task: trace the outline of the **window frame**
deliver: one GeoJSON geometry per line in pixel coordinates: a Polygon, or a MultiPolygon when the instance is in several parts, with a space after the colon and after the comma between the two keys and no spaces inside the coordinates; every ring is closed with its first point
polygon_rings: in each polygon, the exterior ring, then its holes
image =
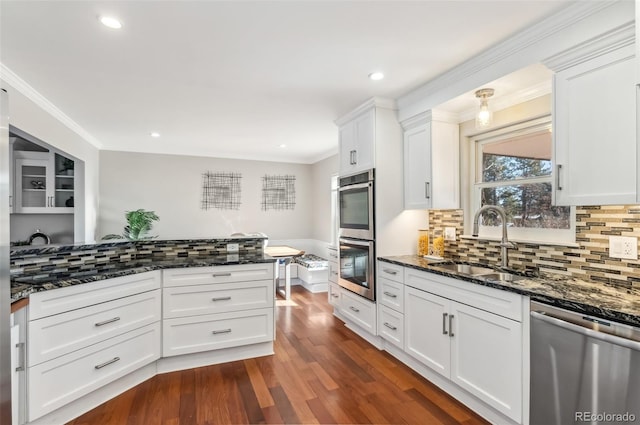
{"type": "MultiPolygon", "coordinates": [[[[502,140],[506,138],[534,133],[543,130],[552,131],[552,120],[550,115],[521,122],[498,129],[469,137],[470,169],[469,194],[471,210],[471,218],[480,207],[481,199],[481,192],[482,188],[535,183],[550,183],[553,191],[555,187],[554,180],[555,173],[553,153],[552,148],[552,170],[549,176],[525,178],[519,178],[494,182],[482,182],[482,160],[481,149],[483,145],[502,140]]],[[[575,244],[576,232],[575,207],[571,206],[569,216],[569,229],[563,229],[508,227],[509,239],[529,243],[575,244]]],[[[501,226],[485,226],[481,223],[479,227],[479,239],[501,239],[501,226]]]]}

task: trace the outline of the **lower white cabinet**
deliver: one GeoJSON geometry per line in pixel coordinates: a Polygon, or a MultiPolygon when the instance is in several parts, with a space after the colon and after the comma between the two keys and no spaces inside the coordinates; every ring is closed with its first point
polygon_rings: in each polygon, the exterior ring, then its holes
{"type": "Polygon", "coordinates": [[[376,304],[366,299],[347,290],[342,290],[340,300],[340,311],[345,317],[372,335],[376,335],[376,330],[377,326],[376,319],[376,304]]]}
{"type": "Polygon", "coordinates": [[[330,305],[334,306],[334,308],[339,308],[340,306],[341,291],[341,287],[335,283],[331,282],[329,283],[328,292],[328,301],[330,305]]]}
{"type": "Polygon", "coordinates": [[[520,423],[522,419],[523,391],[523,364],[522,323],[418,289],[405,286],[405,352],[513,420],[520,423]]]}
{"type": "Polygon", "coordinates": [[[378,329],[379,335],[387,341],[401,349],[404,349],[404,314],[398,312],[381,304],[378,313],[378,329]]]}
{"type": "Polygon", "coordinates": [[[21,425],[26,423],[26,396],[26,366],[27,362],[26,355],[26,313],[27,307],[25,307],[11,314],[10,321],[11,375],[12,425],[21,425]]]}

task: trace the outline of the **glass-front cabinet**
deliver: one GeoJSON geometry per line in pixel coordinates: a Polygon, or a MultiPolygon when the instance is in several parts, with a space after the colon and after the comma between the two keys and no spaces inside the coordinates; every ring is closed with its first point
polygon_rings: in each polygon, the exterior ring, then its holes
{"type": "Polygon", "coordinates": [[[15,165],[14,163],[15,180],[13,212],[18,213],[73,213],[74,199],[74,162],[60,154],[48,152],[14,151],[15,165]]]}

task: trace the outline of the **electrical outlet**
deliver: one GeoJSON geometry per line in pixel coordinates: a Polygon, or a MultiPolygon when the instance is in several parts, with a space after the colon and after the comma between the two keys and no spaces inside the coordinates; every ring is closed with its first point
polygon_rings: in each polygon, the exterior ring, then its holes
{"type": "Polygon", "coordinates": [[[456,232],[455,227],[445,227],[444,232],[444,239],[448,241],[455,241],[456,239],[456,232]]]}
{"type": "Polygon", "coordinates": [[[227,252],[230,253],[237,253],[239,250],[239,244],[237,243],[231,243],[227,244],[227,252]]]}
{"type": "Polygon", "coordinates": [[[609,241],[609,255],[611,258],[630,259],[637,260],[638,258],[637,247],[638,249],[638,241],[637,237],[610,236],[609,241]]]}

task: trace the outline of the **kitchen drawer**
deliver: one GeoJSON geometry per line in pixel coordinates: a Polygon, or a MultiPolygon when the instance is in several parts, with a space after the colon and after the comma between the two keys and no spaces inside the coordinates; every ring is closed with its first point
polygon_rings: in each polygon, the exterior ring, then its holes
{"type": "Polygon", "coordinates": [[[266,308],[253,310],[205,315],[191,317],[168,319],[163,321],[163,357],[220,349],[270,341],[274,340],[274,325],[273,308],[266,308]]]}
{"type": "Polygon", "coordinates": [[[328,253],[328,260],[331,262],[338,262],[339,255],[338,254],[337,248],[331,247],[329,247],[327,251],[328,253]]]}
{"type": "Polygon", "coordinates": [[[151,271],[132,275],[108,279],[35,293],[30,295],[29,308],[29,314],[30,320],[37,319],[105,302],[135,294],[160,288],[161,278],[160,271],[151,271]]]}
{"type": "Polygon", "coordinates": [[[172,318],[252,309],[274,307],[274,291],[273,280],[262,280],[237,283],[233,283],[187,286],[169,287],[163,289],[163,319],[172,318]]]}
{"type": "Polygon", "coordinates": [[[29,340],[28,349],[28,365],[33,366],[91,345],[115,336],[157,321],[161,320],[161,300],[160,289],[147,292],[52,316],[30,321],[28,325],[29,340]]]}
{"type": "Polygon", "coordinates": [[[404,285],[400,283],[393,281],[383,277],[378,277],[379,293],[378,295],[380,303],[401,313],[404,313],[404,285]]]}
{"type": "Polygon", "coordinates": [[[340,286],[334,283],[329,283],[328,290],[328,300],[329,304],[337,308],[340,308],[340,300],[341,294],[340,296],[341,290],[342,290],[340,286]]]}
{"type": "Polygon", "coordinates": [[[404,349],[404,315],[381,304],[379,307],[378,325],[379,335],[389,342],[395,345],[401,349],[404,349]]]}
{"type": "Polygon", "coordinates": [[[160,321],[138,329],[30,368],[28,372],[29,394],[29,420],[32,421],[129,373],[160,358],[160,321]]]}
{"type": "Polygon", "coordinates": [[[503,290],[492,288],[458,279],[443,276],[423,271],[407,268],[405,272],[405,285],[465,304],[498,315],[521,322],[523,315],[522,295],[503,290]]]}
{"type": "Polygon", "coordinates": [[[404,267],[399,265],[389,263],[381,261],[378,261],[378,277],[383,277],[387,279],[401,283],[405,282],[404,281],[404,267]]]}
{"type": "Polygon", "coordinates": [[[329,275],[328,279],[329,281],[337,284],[338,283],[339,273],[339,267],[337,262],[329,262],[329,275]]]}
{"type": "Polygon", "coordinates": [[[182,286],[249,281],[262,280],[271,280],[275,279],[274,263],[261,263],[259,264],[233,265],[195,268],[184,268],[163,270],[163,287],[182,286]]]}
{"type": "Polygon", "coordinates": [[[366,330],[371,334],[376,335],[376,304],[347,290],[341,290],[340,311],[348,318],[358,325],[366,330]]]}

